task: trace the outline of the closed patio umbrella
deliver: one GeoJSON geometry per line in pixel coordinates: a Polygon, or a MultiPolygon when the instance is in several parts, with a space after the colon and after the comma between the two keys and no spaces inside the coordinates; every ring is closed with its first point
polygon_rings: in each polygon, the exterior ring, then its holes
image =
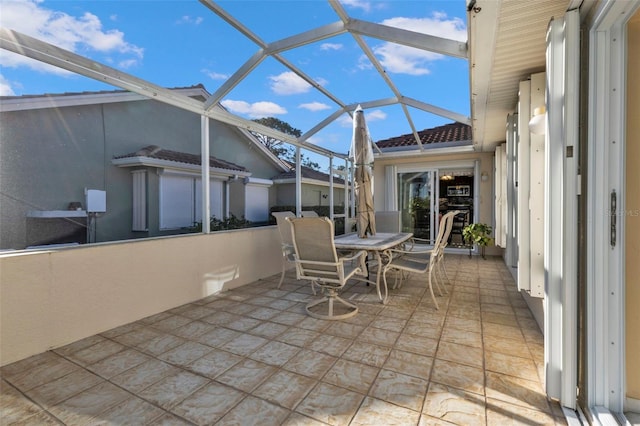
{"type": "Polygon", "coordinates": [[[354,113],[353,122],[353,134],[351,152],[355,167],[355,177],[354,175],[357,215],[356,220],[358,236],[361,238],[367,238],[367,234],[376,235],[373,197],[372,178],[373,158],[372,141],[365,120],[363,109],[359,104],[354,113]]]}

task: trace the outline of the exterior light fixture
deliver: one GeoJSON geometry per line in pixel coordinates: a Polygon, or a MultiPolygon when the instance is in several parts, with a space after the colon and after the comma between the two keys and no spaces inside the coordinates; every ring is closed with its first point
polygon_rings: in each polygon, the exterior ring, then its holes
{"type": "Polygon", "coordinates": [[[534,114],[528,124],[530,132],[534,134],[540,135],[544,135],[546,131],[546,108],[543,106],[535,109],[534,114]]]}

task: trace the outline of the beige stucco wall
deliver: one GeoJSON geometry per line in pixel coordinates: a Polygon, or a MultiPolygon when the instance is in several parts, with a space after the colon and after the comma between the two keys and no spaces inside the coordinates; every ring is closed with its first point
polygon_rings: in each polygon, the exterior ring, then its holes
{"type": "MultiPolygon", "coordinates": [[[[625,281],[626,285],[626,379],[626,396],[640,401],[640,364],[637,359],[640,352],[640,240],[640,192],[640,127],[640,122],[637,118],[640,114],[640,81],[636,78],[628,78],[627,108],[626,165],[626,202],[625,215],[626,243],[625,247],[626,267],[625,281]]],[[[640,12],[637,12],[628,27],[628,49],[627,76],[633,76],[640,67],[640,12]]]]}
{"type": "Polygon", "coordinates": [[[280,236],[274,226],[201,235],[179,236],[77,247],[52,251],[26,252],[0,255],[0,366],[30,356],[204,297],[223,290],[243,285],[280,272],[281,264],[280,236]]]}

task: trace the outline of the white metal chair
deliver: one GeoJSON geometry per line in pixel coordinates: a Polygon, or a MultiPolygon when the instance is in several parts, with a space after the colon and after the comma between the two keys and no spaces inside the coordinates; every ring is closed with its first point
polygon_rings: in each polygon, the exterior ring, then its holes
{"type": "Polygon", "coordinates": [[[432,289],[434,280],[441,296],[443,291],[439,286],[436,275],[436,268],[439,268],[438,262],[443,258],[439,253],[445,249],[447,239],[451,229],[451,224],[455,212],[449,212],[442,217],[438,234],[432,248],[427,250],[419,249],[393,249],[388,252],[391,254],[391,259],[383,268],[383,280],[387,286],[386,275],[388,271],[393,270],[404,272],[423,274],[428,274],[428,287],[433,301],[437,309],[440,309],[432,289]],[[441,242],[444,238],[445,243],[441,242]]]}
{"type": "Polygon", "coordinates": [[[285,218],[291,225],[295,256],[297,278],[308,280],[322,288],[325,294],[323,298],[313,300],[307,304],[306,310],[309,315],[315,318],[333,320],[345,319],[353,316],[359,311],[357,306],[339,297],[338,293],[346,284],[349,279],[355,276],[367,276],[365,261],[367,253],[363,250],[352,255],[339,257],[334,244],[334,223],[328,218],[323,217],[313,218],[290,218],[285,218]],[[328,306],[326,315],[318,310],[313,308],[326,302],[328,306]],[[337,302],[342,306],[333,306],[337,302]],[[336,313],[336,308],[341,311],[336,313]]]}
{"type": "Polygon", "coordinates": [[[282,261],[282,272],[280,280],[277,287],[278,289],[282,285],[285,275],[287,262],[295,262],[294,255],[295,254],[290,224],[284,219],[287,217],[295,217],[294,213],[290,211],[283,211],[281,212],[272,212],[271,214],[275,217],[281,239],[283,260],[282,261]]]}
{"type": "Polygon", "coordinates": [[[301,216],[304,217],[319,217],[319,215],[314,211],[313,210],[309,211],[303,211],[305,210],[301,211],[301,216]]]}

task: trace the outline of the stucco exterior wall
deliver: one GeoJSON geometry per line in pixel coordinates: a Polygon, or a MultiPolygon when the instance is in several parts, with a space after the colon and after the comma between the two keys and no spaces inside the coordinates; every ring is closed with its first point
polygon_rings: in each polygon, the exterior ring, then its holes
{"type": "MultiPolygon", "coordinates": [[[[626,267],[625,280],[626,304],[625,308],[626,320],[626,396],[640,401],[640,364],[637,359],[640,352],[640,288],[640,223],[640,165],[640,121],[636,118],[640,116],[640,81],[635,78],[628,78],[627,108],[626,151],[626,188],[625,199],[626,203],[625,226],[625,249],[626,267]]],[[[628,27],[628,44],[627,75],[632,76],[640,67],[640,12],[637,12],[628,27]]]]}
{"type": "MultiPolygon", "coordinates": [[[[4,112],[0,114],[0,181],[1,189],[0,216],[4,225],[0,228],[0,249],[20,249],[35,243],[29,235],[29,223],[25,213],[30,210],[67,210],[69,202],[77,201],[85,204],[85,188],[103,190],[107,192],[107,212],[97,219],[96,241],[111,241],[160,235],[158,228],[158,179],[155,168],[148,168],[148,220],[149,232],[132,232],[132,168],[115,167],[111,162],[114,157],[134,152],[148,145],[156,145],[166,149],[200,155],[201,125],[200,116],[153,100],[133,101],[4,112]]],[[[272,160],[235,127],[211,120],[210,125],[211,155],[245,167],[254,177],[268,179],[281,172],[272,160]]],[[[233,201],[232,211],[239,217],[244,213],[244,190],[239,194],[230,194],[233,201]]],[[[51,225],[59,227],[70,222],[64,218],[51,225]]],[[[77,226],[80,230],[86,221],[82,218],[77,226]]]]}
{"type": "MultiPolygon", "coordinates": [[[[280,238],[276,226],[265,227],[200,235],[178,236],[123,242],[98,244],[51,251],[17,252],[0,255],[0,365],[4,365],[72,342],[183,304],[278,273],[281,269],[280,238]]],[[[264,284],[275,286],[275,281],[264,284]]]]}

